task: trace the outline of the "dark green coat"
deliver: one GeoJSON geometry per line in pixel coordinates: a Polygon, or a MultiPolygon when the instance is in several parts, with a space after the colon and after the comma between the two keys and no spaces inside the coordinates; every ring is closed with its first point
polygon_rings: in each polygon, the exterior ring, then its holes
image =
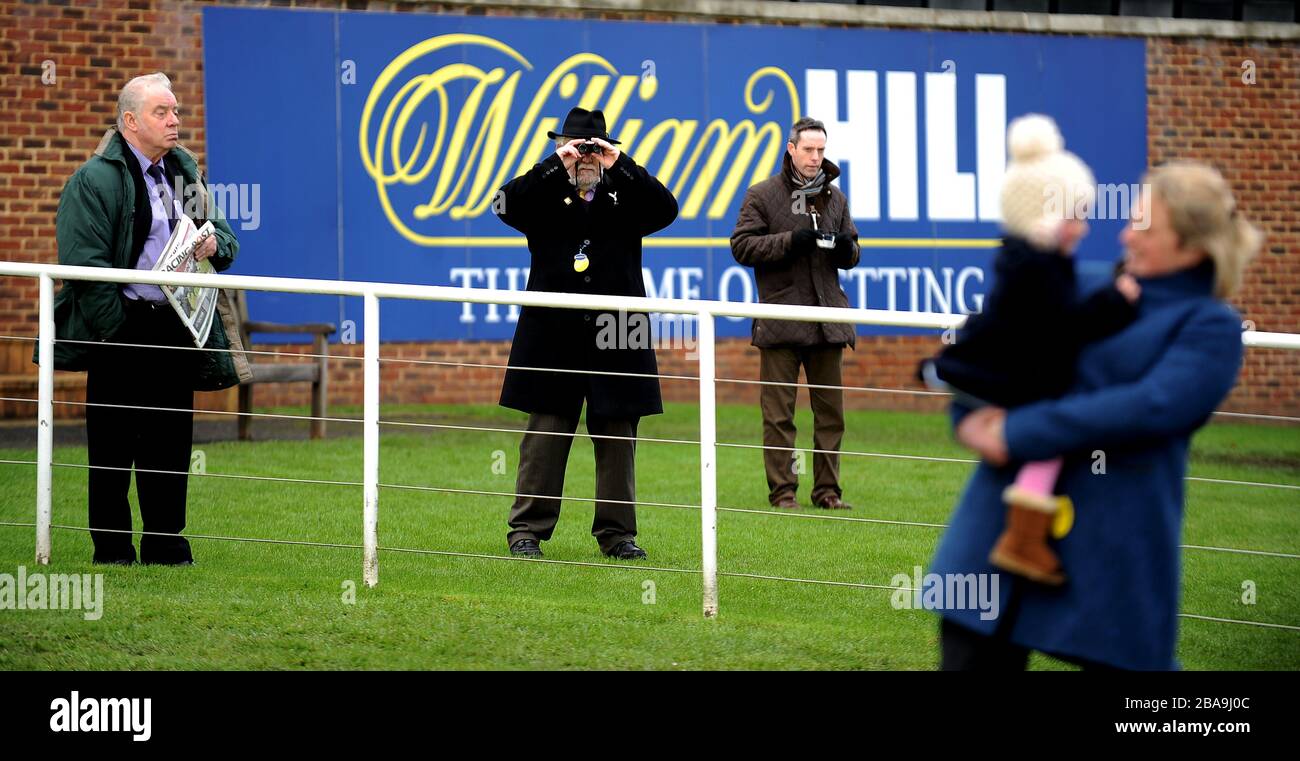
{"type": "MultiPolygon", "coordinates": [[[[134,269],[132,258],[138,195],[128,162],[136,159],[116,129],[110,129],[104,136],[92,157],[73,174],[61,192],[56,221],[59,264],[134,269]]],[[[120,283],[66,281],[55,299],[55,369],[86,371],[90,346],[64,341],[110,341],[126,319],[120,283]]],[[[239,245],[230,226],[208,200],[208,187],[194,154],[179,146],[168,152],[168,163],[178,170],[185,188],[198,183],[202,211],[213,208],[211,221],[216,231],[217,253],[209,259],[218,272],[233,264],[239,245]]],[[[198,371],[192,382],[194,390],[215,390],[232,386],[240,382],[233,354],[223,351],[204,352],[198,371]]],[[[222,319],[215,319],[205,349],[228,349],[231,345],[222,319]]],[[[178,198],[185,212],[201,227],[205,219],[195,218],[185,196],[178,198]]]]}

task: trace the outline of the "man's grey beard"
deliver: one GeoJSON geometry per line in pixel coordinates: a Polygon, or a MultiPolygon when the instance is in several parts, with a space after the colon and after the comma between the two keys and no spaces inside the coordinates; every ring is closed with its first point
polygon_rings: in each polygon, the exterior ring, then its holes
{"type": "Polygon", "coordinates": [[[576,166],[570,178],[572,182],[580,192],[585,193],[589,191],[597,185],[601,178],[601,173],[600,169],[595,169],[593,178],[588,182],[579,179],[580,175],[579,170],[576,166]]]}

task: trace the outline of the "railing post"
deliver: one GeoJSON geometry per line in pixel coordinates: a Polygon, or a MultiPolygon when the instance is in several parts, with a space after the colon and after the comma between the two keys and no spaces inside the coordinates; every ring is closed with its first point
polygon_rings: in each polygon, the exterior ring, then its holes
{"type": "Polygon", "coordinates": [[[364,295],[363,396],[363,447],[364,539],[363,580],[366,587],[375,587],[378,582],[377,530],[378,518],[379,428],[379,347],[380,341],[379,318],[379,297],[369,289],[364,295]]]}
{"type": "Polygon", "coordinates": [[[701,310],[697,315],[698,331],[698,354],[699,372],[701,511],[702,545],[703,613],[706,619],[715,618],[718,612],[717,565],[717,511],[715,388],[715,334],[713,313],[701,310]]]}
{"type": "Polygon", "coordinates": [[[39,565],[49,565],[51,556],[52,453],[53,443],[53,427],[54,329],[54,302],[53,279],[47,272],[39,275],[38,354],[39,365],[38,386],[38,416],[35,563],[39,565]]]}

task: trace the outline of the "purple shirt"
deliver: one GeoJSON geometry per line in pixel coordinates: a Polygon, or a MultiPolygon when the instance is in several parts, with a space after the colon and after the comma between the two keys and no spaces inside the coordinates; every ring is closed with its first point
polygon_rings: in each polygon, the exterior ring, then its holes
{"type": "MultiPolygon", "coordinates": [[[[148,158],[133,145],[127,142],[128,146],[140,164],[146,188],[146,193],[150,200],[152,212],[152,223],[141,254],[135,268],[139,270],[152,270],[171,236],[166,200],[175,192],[170,189],[165,189],[149,175],[149,169],[152,165],[148,158]]],[[[156,302],[166,301],[166,297],[158,286],[141,284],[125,284],[122,289],[127,298],[135,300],[141,299],[156,302]]],[[[161,168],[162,162],[161,158],[157,164],[161,168]]],[[[175,210],[175,201],[171,202],[175,210]]]]}

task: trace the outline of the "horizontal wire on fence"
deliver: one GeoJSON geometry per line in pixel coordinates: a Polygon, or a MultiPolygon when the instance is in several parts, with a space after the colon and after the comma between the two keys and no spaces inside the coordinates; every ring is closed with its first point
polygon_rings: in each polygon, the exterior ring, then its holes
{"type": "MultiPolygon", "coordinates": [[[[700,505],[636,500],[605,499],[592,497],[548,495],[408,484],[379,483],[377,488],[421,492],[516,498],[549,499],[580,503],[594,503],[696,510],[702,509],[700,505]]],[[[948,524],[834,515],[826,515],[723,506],[717,506],[716,511],[784,518],[798,518],[844,522],[945,529],[948,524]]],[[[135,468],[137,472],[170,475],[179,475],[273,482],[342,486],[364,486],[363,482],[345,481],[183,471],[173,471],[135,468]]],[[[1183,549],[1189,549],[1293,559],[1300,559],[1300,554],[1202,545],[1179,545],[1183,549]]],[[[117,466],[100,466],[72,463],[51,463],[55,467],[90,470],[129,471],[133,468],[117,466]]],[[[37,465],[34,461],[0,459],[0,464],[37,465]]]]}
{"type": "MultiPolygon", "coordinates": [[[[363,545],[357,545],[338,543],[326,543],[313,541],[238,537],[229,537],[187,533],[182,535],[185,539],[198,539],[247,543],[258,543],[351,549],[363,549],[363,545]]],[[[88,527],[57,524],[51,524],[50,528],[91,533],[126,534],[144,536],[177,536],[174,534],[128,529],[92,529],[88,527]]],[[[35,523],[9,522],[0,522],[0,526],[15,527],[35,527],[35,523]]]]}
{"type": "Polygon", "coordinates": [[[818,454],[833,454],[851,456],[943,462],[965,464],[978,464],[981,460],[927,456],[884,453],[813,449],[767,445],[746,444],[727,442],[715,442],[715,446],[730,448],[767,450],[789,452],[803,451],[818,454]]]}
{"type": "MultiPolygon", "coordinates": [[[[569,566],[621,570],[699,575],[701,570],[606,562],[572,561],[437,550],[379,546],[378,551],[396,553],[495,560],[557,566],[569,566]]],[[[910,587],[744,573],[719,571],[717,576],[820,586],[914,592],[918,591],[910,587]]],[[[197,534],[185,534],[186,538],[259,544],[270,544],[343,549],[364,550],[364,545],[295,540],[235,537],[197,534]]],[[[1179,617],[1231,624],[1300,631],[1300,626],[1245,620],[1221,618],[1179,612],[1179,617]]],[[[142,536],[175,536],[169,533],[113,529],[94,529],[106,533],[123,533],[142,536]]],[[[93,531],[88,527],[52,524],[50,528],[88,533],[93,531]]],[[[27,528],[35,528],[35,523],[0,521],[0,526],[27,528]]]]}
{"type": "MultiPolygon", "coordinates": [[[[699,381],[698,376],[657,373],[644,373],[609,371],[500,364],[430,360],[381,356],[377,359],[381,363],[409,364],[558,373],[672,380],[699,381]]],[[[230,353],[238,351],[247,354],[278,357],[329,359],[344,359],[363,362],[364,357],[342,354],[289,353],[247,349],[242,350],[113,342],[103,342],[56,338],[56,342],[100,346],[109,346],[133,348],[159,348],[230,353]]],[[[788,386],[807,388],[946,396],[951,394],[941,392],[847,386],[836,386],[790,382],[721,378],[716,378],[715,382],[788,386]]],[[[13,337],[35,342],[36,338],[13,337]]]]}
{"type": "MultiPolygon", "coordinates": [[[[716,508],[719,512],[730,512],[789,518],[801,518],[834,521],[946,529],[949,524],[885,519],[864,518],[836,515],[826,515],[746,508],[724,507],[720,506],[716,508]]],[[[1180,545],[1180,549],[1189,549],[1255,555],[1291,559],[1300,559],[1300,554],[1200,545],[1180,545]]]]}
{"type": "MultiPolygon", "coordinates": [[[[118,404],[95,402],[52,400],[53,405],[143,410],[189,413],[208,415],[219,415],[270,418],[307,421],[318,421],[348,423],[364,423],[364,418],[348,418],[272,413],[242,412],[192,408],[179,408],[137,405],[118,404]]],[[[38,400],[24,398],[0,397],[0,401],[9,401],[34,403],[38,400]]]]}
{"type": "Polygon", "coordinates": [[[1292,559],[1300,559],[1300,554],[1287,553],[1271,551],[1231,548],[1199,545],[1180,545],[1180,549],[1190,549],[1232,553],[1292,559]]]}
{"type": "MultiPolygon", "coordinates": [[[[464,367],[488,369],[534,371],[621,377],[650,378],[676,380],[699,381],[698,376],[655,373],[639,373],[574,369],[450,361],[446,360],[428,360],[379,357],[380,363],[396,363],[464,367]]],[[[808,383],[729,378],[715,378],[716,383],[750,384],[850,391],[860,391],[937,396],[950,396],[949,392],[943,392],[903,389],[815,384],[808,383]]]]}
{"type": "MultiPolygon", "coordinates": [[[[102,347],[138,348],[177,350],[199,352],[228,353],[265,353],[242,349],[187,346],[189,345],[148,344],[106,341],[92,341],[77,339],[55,338],[54,343],[82,345],[102,347]]],[[[350,355],[329,355],[352,359],[350,355]]]]}
{"type": "MultiPolygon", "coordinates": [[[[379,357],[378,362],[426,365],[576,374],[616,377],[651,378],[666,380],[699,381],[698,376],[652,373],[639,373],[464,362],[387,357],[379,357]]],[[[101,346],[112,346],[134,348],[160,348],[231,353],[238,351],[245,354],[260,356],[364,361],[364,357],[345,354],[325,354],[294,352],[282,352],[247,349],[242,350],[113,342],[102,342],[57,338],[55,342],[101,346]]],[[[952,394],[948,392],[894,388],[836,385],[734,378],[715,378],[715,383],[725,383],[776,386],[813,389],[946,397],[952,394]]],[[[1300,422],[1300,417],[1254,413],[1215,411],[1213,415],[1240,418],[1300,422]]],[[[37,337],[15,336],[0,336],[0,340],[38,341],[37,337]]],[[[31,401],[23,398],[10,401],[31,401]]]]}
{"type": "Polygon", "coordinates": [[[698,505],[630,500],[576,497],[466,489],[454,487],[437,487],[421,485],[378,483],[379,488],[414,491],[463,494],[480,496],[519,497],[538,499],[556,499],[564,501],[586,503],[605,503],[617,505],[646,506],[698,510],[702,508],[698,505]]]}
{"type": "MultiPolygon", "coordinates": [[[[700,506],[696,505],[635,500],[602,499],[581,497],[548,495],[441,487],[419,485],[378,483],[379,488],[445,493],[455,493],[481,496],[522,497],[540,499],[558,499],[571,502],[594,503],[598,502],[636,506],[645,506],[700,510],[700,506]]],[[[179,475],[261,481],[358,487],[365,484],[359,481],[343,481],[255,475],[163,470],[56,462],[51,466],[74,469],[121,471],[167,475],[179,475]]],[[[0,459],[0,464],[37,466],[36,461],[0,459]]]]}
{"type": "Polygon", "coordinates": [[[803,584],[872,589],[880,589],[892,591],[905,591],[916,592],[915,588],[870,584],[866,583],[794,578],[738,572],[717,571],[718,576],[787,582],[803,584]]]}
{"type": "Polygon", "coordinates": [[[746,384],[791,387],[813,389],[852,391],[863,391],[928,396],[951,396],[951,393],[947,392],[907,389],[816,384],[807,383],[730,378],[716,378],[714,382],[721,383],[746,384]]]}
{"type": "MultiPolygon", "coordinates": [[[[439,487],[420,485],[378,483],[379,488],[414,491],[517,498],[550,499],[581,503],[605,503],[618,505],[643,506],[698,510],[702,509],[700,505],[632,500],[606,499],[478,490],[450,487],[439,487]]],[[[932,528],[946,529],[949,524],[853,517],[848,516],[796,513],[774,510],[718,506],[716,511],[786,518],[803,518],[808,519],[932,528]]],[[[1296,559],[1300,559],[1300,554],[1199,545],[1180,545],[1180,548],[1296,559]]]]}
{"type": "MultiPolygon", "coordinates": [[[[340,481],[269,476],[260,476],[241,474],[229,474],[202,472],[147,469],[117,466],[94,465],[75,463],[56,463],[51,463],[52,467],[75,469],[121,471],[165,475],[177,475],[259,481],[297,483],[320,485],[351,486],[363,486],[364,482],[340,481]]],[[[36,461],[29,461],[0,459],[0,464],[36,465],[36,461]]]]}
{"type": "Polygon", "coordinates": [[[1223,411],[1216,411],[1212,414],[1220,416],[1270,420],[1276,420],[1292,422],[1300,422],[1300,417],[1250,413],[1227,412],[1223,411]]]}
{"type": "MultiPolygon", "coordinates": [[[[577,432],[530,431],[525,428],[507,428],[385,420],[379,420],[378,425],[403,427],[544,435],[577,438],[641,441],[651,443],[699,445],[698,440],[633,437],[577,432]]],[[[364,418],[349,418],[275,413],[230,411],[190,408],[180,408],[57,400],[52,400],[55,405],[178,412],[187,412],[197,414],[290,420],[307,422],[316,421],[359,424],[365,422],[364,418]]],[[[967,458],[954,458],[845,450],[829,450],[727,442],[714,442],[718,447],[783,451],[803,451],[808,453],[968,464],[979,464],[979,460],[967,458]]],[[[1242,481],[1188,476],[1185,480],[1248,486],[1300,490],[1300,485],[1242,481]]],[[[37,403],[38,399],[15,397],[0,397],[0,401],[27,403],[37,403]]]]}
{"type": "Polygon", "coordinates": [[[885,519],[861,518],[849,516],[786,512],[782,510],[729,507],[719,506],[715,509],[720,512],[730,512],[789,518],[799,518],[857,523],[865,523],[935,528],[946,528],[948,524],[942,524],[908,521],[901,521],[885,519]]]}
{"type": "MultiPolygon", "coordinates": [[[[508,433],[518,433],[580,438],[640,441],[655,443],[699,445],[700,441],[643,437],[631,437],[573,432],[530,431],[526,429],[495,428],[482,426],[465,426],[399,421],[379,421],[379,425],[508,433]]],[[[850,456],[964,464],[979,464],[979,460],[964,458],[954,458],[845,450],[830,450],[721,442],[716,442],[717,447],[795,452],[801,451],[817,454],[832,454],[850,456]]],[[[319,421],[350,423],[364,423],[363,419],[239,412],[81,402],[55,401],[54,404],[197,413],[219,415],[261,417],[305,421],[319,421]]],[[[1300,490],[1300,485],[1244,481],[1187,476],[1184,480],[1230,485],[1293,490],[1300,490]]],[[[33,401],[0,396],[0,401],[33,401]]]]}
{"type": "Polygon", "coordinates": [[[393,426],[461,430],[506,433],[517,433],[554,436],[573,438],[585,438],[657,443],[700,445],[700,441],[692,440],[665,439],[634,436],[623,436],[574,432],[552,431],[535,431],[524,428],[496,428],[481,426],[469,426],[449,424],[440,424],[400,421],[386,421],[381,420],[378,424],[393,426]]]}
{"type": "Polygon", "coordinates": [[[466,363],[441,360],[423,360],[404,358],[390,358],[380,357],[379,362],[384,363],[399,363],[429,365],[446,365],[479,368],[576,374],[624,377],[698,381],[698,376],[661,374],[577,369],[482,363],[466,363]]]}
{"type": "Polygon", "coordinates": [[[1228,485],[1272,488],[1292,490],[1300,490],[1300,485],[1284,484],[1268,482],[1255,482],[1225,479],[1219,479],[1204,477],[1197,477],[1189,476],[1184,479],[1190,481],[1228,485]]]}
{"type": "MultiPolygon", "coordinates": [[[[348,354],[321,354],[306,352],[282,352],[262,350],[243,349],[241,353],[259,356],[287,357],[292,358],[304,358],[333,360],[337,359],[357,361],[364,361],[364,356],[356,356],[348,354]]],[[[311,364],[309,363],[284,363],[287,364],[311,364]]],[[[227,351],[235,351],[228,349],[227,351]]]]}
{"type": "MultiPolygon", "coordinates": [[[[866,457],[973,464],[979,464],[981,460],[897,454],[832,450],[810,448],[733,443],[729,442],[714,442],[719,447],[768,450],[786,452],[802,451],[817,454],[829,454],[866,457]]],[[[1265,482],[1255,482],[1187,476],[1183,480],[1243,486],[1262,487],[1295,490],[1300,490],[1300,485],[1265,482]]]]}
{"type": "Polygon", "coordinates": [[[483,553],[469,553],[411,548],[384,547],[380,546],[379,551],[426,555],[446,556],[479,559],[498,560],[555,565],[602,568],[620,570],[654,571],[672,573],[699,575],[701,571],[694,569],[685,569],[612,563],[601,563],[585,561],[569,561],[541,558],[531,558],[495,555],[483,553]]]}
{"type": "Polygon", "coordinates": [[[1273,623],[1247,620],[1232,619],[1184,613],[1180,613],[1178,617],[1200,620],[1224,623],[1241,624],[1261,627],[1300,631],[1300,626],[1273,623]]]}
{"type": "MultiPolygon", "coordinates": [[[[391,358],[379,357],[380,362],[463,367],[509,370],[519,370],[624,377],[649,378],[676,380],[699,381],[698,376],[665,374],[659,373],[640,373],[573,369],[449,361],[445,360],[424,360],[405,358],[391,358]]],[[[730,378],[715,378],[715,383],[753,384],[815,389],[825,389],[849,391],[862,391],[937,396],[950,396],[949,392],[943,392],[903,389],[892,389],[872,387],[842,386],[793,382],[730,378]]]]}
{"type": "Polygon", "coordinates": [[[108,347],[177,349],[189,351],[203,351],[221,353],[238,353],[265,356],[326,359],[339,359],[359,361],[363,361],[365,357],[342,354],[288,353],[260,350],[206,347],[176,346],[160,344],[144,344],[101,341],[91,341],[68,339],[56,339],[56,343],[82,344],[86,345],[108,347]]]}

